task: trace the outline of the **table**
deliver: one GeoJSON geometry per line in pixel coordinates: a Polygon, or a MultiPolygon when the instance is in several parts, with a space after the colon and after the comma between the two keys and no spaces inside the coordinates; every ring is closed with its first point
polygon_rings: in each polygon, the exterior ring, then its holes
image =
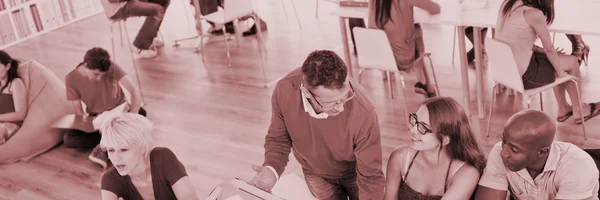
{"type": "MultiPolygon", "coordinates": [[[[470,93],[468,75],[468,64],[466,58],[465,38],[464,28],[468,26],[473,26],[474,41],[482,41],[481,32],[481,27],[495,27],[502,0],[489,0],[487,8],[472,10],[463,10],[458,0],[445,0],[437,2],[441,5],[441,13],[435,15],[431,15],[419,8],[414,8],[415,23],[452,25],[457,26],[463,93],[463,105],[468,116],[471,116],[470,107],[470,93]]],[[[549,28],[549,32],[585,35],[600,35],[600,26],[595,26],[591,24],[580,22],[581,20],[600,19],[600,12],[597,12],[597,8],[600,8],[600,1],[594,0],[578,0],[576,4],[569,0],[557,0],[555,3],[555,18],[553,23],[549,28]]],[[[348,18],[367,18],[368,14],[368,9],[363,7],[359,8],[353,7],[338,7],[331,14],[339,17],[341,31],[343,44],[344,57],[347,65],[351,70],[352,66],[348,44],[347,31],[345,20],[348,18]]],[[[482,47],[481,42],[475,42],[474,46],[475,52],[477,106],[479,120],[485,117],[484,103],[483,73],[481,60],[482,56],[482,47]]]]}

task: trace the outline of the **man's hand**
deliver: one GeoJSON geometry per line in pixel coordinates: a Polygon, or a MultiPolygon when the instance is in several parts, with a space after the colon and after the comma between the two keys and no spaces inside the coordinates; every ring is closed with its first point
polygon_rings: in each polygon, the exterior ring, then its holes
{"type": "Polygon", "coordinates": [[[258,173],[248,182],[248,183],[260,189],[270,193],[272,188],[273,188],[277,181],[276,175],[271,170],[266,167],[262,166],[252,165],[252,169],[258,173]]]}

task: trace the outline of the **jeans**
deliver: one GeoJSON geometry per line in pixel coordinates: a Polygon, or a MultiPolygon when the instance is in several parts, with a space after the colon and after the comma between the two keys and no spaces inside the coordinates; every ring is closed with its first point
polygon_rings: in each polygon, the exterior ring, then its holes
{"type": "Polygon", "coordinates": [[[170,3],[170,0],[131,0],[126,3],[116,14],[110,18],[115,20],[124,19],[134,16],[147,16],[133,43],[134,46],[142,50],[146,50],[149,49],[154,39],[157,35],[161,24],[163,20],[165,12],[170,3]]]}
{"type": "Polygon", "coordinates": [[[307,170],[303,170],[306,182],[309,188],[312,193],[317,199],[328,200],[358,200],[359,190],[356,182],[357,178],[357,173],[348,174],[341,178],[324,178],[312,173],[307,170]]]}
{"type": "MultiPolygon", "coordinates": [[[[69,148],[87,149],[96,147],[100,142],[101,136],[100,132],[98,131],[90,133],[85,132],[80,130],[71,130],[64,134],[63,139],[64,144],[69,148]]],[[[137,113],[145,117],[147,116],[147,112],[144,108],[140,108],[139,112],[137,113]]]]}

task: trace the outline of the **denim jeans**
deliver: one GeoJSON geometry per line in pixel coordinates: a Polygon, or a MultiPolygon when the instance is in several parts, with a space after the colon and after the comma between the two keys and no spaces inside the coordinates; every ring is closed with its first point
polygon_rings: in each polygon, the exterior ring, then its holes
{"type": "MultiPolygon", "coordinates": [[[[68,148],[87,149],[96,147],[100,142],[101,138],[101,135],[99,131],[89,133],[79,130],[70,130],[64,134],[63,137],[63,141],[64,143],[68,148]]],[[[144,108],[140,108],[139,112],[137,113],[145,117],[147,116],[147,112],[144,108]]]]}
{"type": "Polygon", "coordinates": [[[157,35],[161,24],[163,20],[165,12],[170,3],[170,0],[131,0],[126,3],[115,15],[110,18],[113,19],[125,19],[129,17],[136,16],[147,16],[133,43],[134,46],[140,49],[144,50],[149,49],[154,39],[157,35]]]}
{"type": "Polygon", "coordinates": [[[312,173],[307,170],[303,170],[306,182],[309,188],[312,193],[317,199],[328,200],[358,200],[358,187],[356,182],[357,178],[357,173],[348,174],[341,178],[324,178],[312,173]]]}

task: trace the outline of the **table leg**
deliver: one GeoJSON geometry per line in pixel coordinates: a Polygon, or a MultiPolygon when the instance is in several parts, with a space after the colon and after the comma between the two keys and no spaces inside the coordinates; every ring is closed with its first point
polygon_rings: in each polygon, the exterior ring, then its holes
{"type": "Polygon", "coordinates": [[[478,115],[479,119],[485,118],[484,99],[483,95],[484,93],[483,73],[482,58],[482,42],[481,31],[482,27],[473,27],[474,41],[475,60],[476,76],[476,87],[477,97],[478,115]]]}
{"type": "Polygon", "coordinates": [[[458,37],[459,51],[461,70],[461,74],[463,93],[463,105],[466,113],[470,120],[471,117],[470,102],[470,90],[468,72],[468,64],[466,52],[465,37],[465,27],[463,26],[458,26],[458,37]]]}
{"type": "Polygon", "coordinates": [[[350,49],[349,51],[347,28],[348,30],[346,23],[346,17],[341,17],[340,15],[339,19],[340,29],[342,38],[342,42],[344,54],[344,58],[348,69],[348,74],[349,76],[354,78],[353,74],[353,70],[350,49]]]}

